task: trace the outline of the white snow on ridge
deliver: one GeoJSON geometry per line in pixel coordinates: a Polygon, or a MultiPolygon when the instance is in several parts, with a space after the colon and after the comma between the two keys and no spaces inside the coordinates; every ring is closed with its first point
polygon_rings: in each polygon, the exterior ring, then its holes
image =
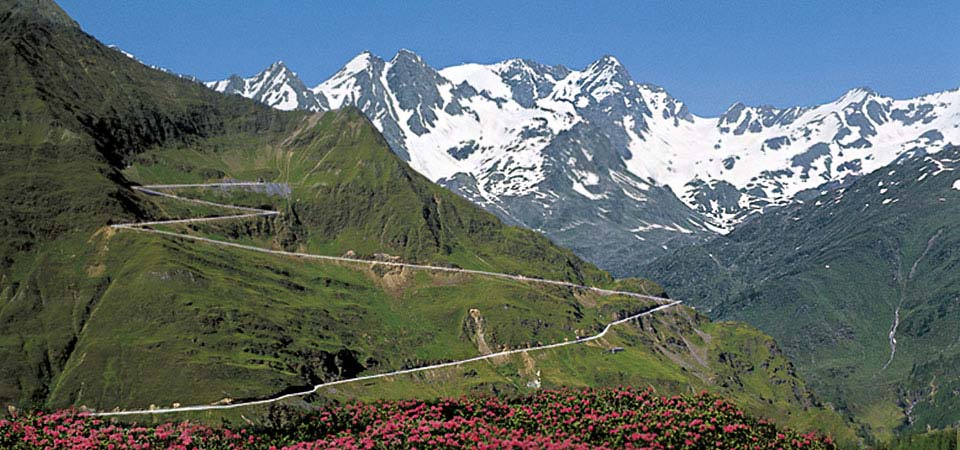
{"type": "Polygon", "coordinates": [[[960,178],[953,183],[952,188],[956,190],[960,190],[960,178]]]}
{"type": "Polygon", "coordinates": [[[693,232],[675,223],[671,225],[653,224],[642,222],[639,226],[629,231],[636,233],[641,233],[650,231],[655,230],[662,230],[681,233],[684,234],[689,234],[693,232]]]}
{"type": "Polygon", "coordinates": [[[422,123],[430,131],[419,135],[408,128],[408,122],[415,112],[401,107],[395,93],[388,88],[387,75],[393,67],[393,61],[385,62],[381,68],[375,67],[371,55],[363,54],[352,60],[339,72],[313,89],[313,93],[325,96],[333,109],[354,103],[364,94],[356,81],[358,74],[364,73],[377,82],[375,90],[382,91],[388,104],[372,121],[382,130],[384,121],[388,115],[402,128],[411,166],[433,181],[450,178],[459,173],[471,174],[477,179],[483,194],[494,196],[528,194],[543,180],[542,167],[544,159],[541,150],[551,141],[546,137],[522,138],[525,129],[545,129],[552,135],[569,128],[578,120],[569,114],[544,111],[537,108],[525,108],[511,99],[511,90],[490,66],[471,64],[438,72],[444,80],[436,87],[444,103],[443,107],[431,109],[436,118],[432,124],[422,123]],[[493,100],[484,95],[457,97],[454,92],[456,86],[467,80],[478,91],[485,91],[493,100]],[[468,113],[454,114],[447,112],[446,105],[455,100],[468,113]],[[473,151],[459,157],[451,156],[451,150],[473,147],[473,151]],[[510,172],[508,177],[498,176],[504,172],[510,172]]]}
{"type": "Polygon", "coordinates": [[[491,96],[496,98],[507,99],[512,98],[512,92],[510,88],[492,66],[471,63],[446,68],[439,71],[440,75],[449,80],[454,84],[458,85],[464,82],[470,85],[478,91],[485,91],[491,96]]]}
{"type": "Polygon", "coordinates": [[[329,104],[331,109],[338,109],[351,103],[360,94],[357,89],[355,77],[360,73],[371,68],[371,54],[364,52],[351,60],[333,76],[310,90],[315,94],[320,94],[325,96],[329,104]]]}
{"type": "Polygon", "coordinates": [[[591,200],[598,200],[604,198],[604,195],[600,195],[591,193],[581,182],[573,181],[573,187],[574,191],[587,198],[591,200]]]}
{"type": "Polygon", "coordinates": [[[278,61],[259,74],[248,78],[233,77],[223,80],[203,83],[209,88],[219,92],[226,92],[254,99],[280,110],[315,109],[317,105],[309,104],[300,105],[300,93],[291,85],[294,81],[296,74],[289,70],[282,61],[278,61]]]}
{"type": "MultiPolygon", "coordinates": [[[[681,102],[656,86],[634,83],[616,58],[603,57],[582,70],[557,70],[516,58],[493,64],[468,63],[430,72],[430,86],[414,86],[416,99],[440,98],[440,107],[430,102],[427,110],[403,108],[386,80],[397,58],[386,62],[365,51],[350,61],[332,77],[309,90],[335,108],[351,105],[361,108],[381,131],[395,124],[411,166],[435,182],[464,172],[477,180],[480,195],[493,203],[499,196],[548,195],[538,187],[545,179],[545,150],[557,135],[598,114],[612,113],[602,133],[616,137],[628,174],[611,171],[599,174],[574,170],[573,191],[594,201],[604,197],[587,189],[608,175],[626,197],[637,202],[646,202],[650,186],[665,186],[707,219],[703,226],[724,233],[745,218],[745,212],[761,212],[763,205],[787,204],[799,192],[870,173],[892,163],[905,152],[920,147],[933,154],[949,143],[960,144],[960,90],[947,91],[899,101],[864,89],[849,90],[834,101],[813,107],[784,109],[736,105],[721,117],[700,117],[687,113],[681,102]],[[464,82],[479,92],[476,96],[457,89],[464,82]]],[[[281,109],[297,109],[297,93],[291,88],[286,70],[267,77],[245,79],[245,91],[266,92],[262,101],[281,109]]],[[[227,90],[229,80],[207,83],[213,90],[227,90]]],[[[588,163],[594,160],[589,144],[579,149],[588,163]]]]}
{"type": "Polygon", "coordinates": [[[485,170],[498,163],[503,167],[524,168],[523,174],[495,187],[492,191],[495,195],[511,193],[518,194],[525,192],[543,180],[539,172],[544,159],[539,151],[548,144],[546,140],[522,140],[517,137],[523,126],[536,126],[535,119],[540,115],[534,110],[525,109],[514,103],[508,103],[499,108],[496,103],[481,97],[474,97],[461,103],[478,115],[450,115],[443,111],[435,111],[438,118],[431,132],[419,136],[409,133],[406,143],[411,155],[411,165],[434,181],[462,172],[474,175],[481,182],[489,177],[485,170]],[[476,151],[461,162],[452,157],[446,150],[467,145],[472,142],[481,149],[488,148],[488,151],[476,151]]]}
{"type": "MultiPolygon", "coordinates": [[[[799,191],[815,188],[828,181],[866,174],[892,163],[900,154],[916,145],[920,136],[933,129],[944,136],[939,143],[922,142],[929,152],[936,152],[946,142],[960,143],[960,132],[955,125],[960,122],[960,91],[949,91],[909,100],[893,100],[858,88],[843,95],[837,101],[800,111],[798,117],[790,123],[765,126],[757,132],[748,131],[737,134],[730,131],[738,125],[733,123],[725,133],[720,118],[691,117],[691,122],[680,121],[676,124],[656,113],[648,120],[650,131],[641,137],[629,130],[633,124],[625,118],[624,125],[631,139],[629,149],[634,156],[626,162],[632,173],[642,177],[650,177],[670,187],[691,207],[697,206],[693,196],[696,192],[686,185],[692,180],[722,180],[739,189],[757,188],[763,191],[767,199],[777,202],[788,202],[799,191]],[[868,137],[869,145],[858,148],[861,128],[845,120],[845,112],[858,114],[865,103],[873,102],[890,110],[908,111],[925,103],[937,104],[938,112],[933,117],[907,124],[903,121],[887,120],[874,125],[875,134],[868,137]],[[815,144],[828,143],[822,155],[808,152],[815,144]],[[805,154],[809,155],[808,168],[797,162],[805,154]],[[837,140],[844,128],[853,131],[837,140]],[[791,171],[765,177],[778,171],[791,171]]],[[[714,217],[726,222],[719,214],[714,217]]]]}

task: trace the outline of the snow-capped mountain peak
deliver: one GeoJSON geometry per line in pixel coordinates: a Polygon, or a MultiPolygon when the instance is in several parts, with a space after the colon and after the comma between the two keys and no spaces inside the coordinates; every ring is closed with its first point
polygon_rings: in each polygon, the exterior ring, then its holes
{"type": "Polygon", "coordinates": [[[332,109],[337,109],[349,104],[356,104],[364,87],[370,85],[378,78],[386,63],[380,58],[368,51],[364,51],[349,61],[330,78],[319,85],[311,89],[311,92],[319,98],[323,98],[332,109]]]}
{"type": "Polygon", "coordinates": [[[604,81],[609,82],[633,82],[627,70],[618,59],[611,55],[605,55],[600,58],[588,66],[583,72],[590,75],[592,79],[600,82],[604,81]]]}
{"type": "Polygon", "coordinates": [[[875,91],[868,87],[857,87],[848,91],[835,101],[835,103],[845,105],[862,103],[869,99],[879,97],[879,95],[875,91]]]}
{"type": "MultiPolygon", "coordinates": [[[[578,71],[516,58],[490,64],[467,63],[436,70],[414,52],[402,49],[387,62],[367,51],[357,55],[331,77],[310,90],[302,86],[295,74],[280,63],[251,78],[234,78],[207,84],[218,91],[238,93],[278,107],[317,110],[354,106],[362,110],[383,133],[393,150],[420,172],[508,220],[541,231],[589,258],[595,247],[615,242],[626,252],[644,254],[649,259],[682,242],[728,230],[764,208],[801,200],[816,189],[830,189],[889,164],[902,155],[918,150],[934,153],[948,143],[960,144],[960,89],[897,101],[865,88],[852,89],[827,104],[803,107],[751,106],[737,102],[717,118],[692,115],[684,103],[656,85],[636,82],[618,59],[605,55],[578,71]]],[[[613,260],[620,255],[597,251],[598,258],[613,260]]]]}
{"type": "Polygon", "coordinates": [[[341,78],[345,76],[351,76],[360,72],[373,70],[377,66],[383,65],[384,61],[380,58],[368,51],[364,51],[346,63],[332,78],[341,78]]]}
{"type": "Polygon", "coordinates": [[[226,79],[204,83],[210,88],[219,92],[244,96],[270,105],[278,109],[285,110],[303,109],[315,111],[329,109],[329,105],[324,99],[316,97],[299,78],[296,73],[289,69],[283,61],[277,61],[258,74],[248,78],[243,78],[238,75],[232,75],[226,79]]]}
{"type": "Polygon", "coordinates": [[[406,63],[419,65],[426,66],[426,64],[420,56],[416,53],[410,50],[404,48],[399,50],[398,51],[391,60],[391,63],[395,64],[400,63],[406,63]]]}

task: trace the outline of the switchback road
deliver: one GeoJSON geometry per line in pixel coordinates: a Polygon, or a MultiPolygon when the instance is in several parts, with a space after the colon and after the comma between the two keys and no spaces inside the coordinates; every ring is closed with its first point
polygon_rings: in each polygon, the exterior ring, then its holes
{"type": "Polygon", "coordinates": [[[249,212],[244,214],[214,217],[114,224],[113,228],[158,234],[176,238],[288,257],[407,268],[418,270],[461,273],[566,287],[596,292],[605,295],[622,295],[658,302],[658,307],[608,323],[602,331],[594,335],[564,342],[498,352],[466,359],[378,374],[369,375],[318,384],[307,390],[265,399],[226,404],[200,405],[178,407],[102,412],[93,413],[94,416],[119,416],[233,409],[249,406],[268,404],[317,392],[321,389],[344,384],[390,377],[450,367],[505,356],[580,344],[600,339],[614,326],[628,322],[680,304],[681,301],[624,291],[605,289],[563,281],[542,279],[513,274],[447,267],[314,254],[276,250],[197,236],[149,228],[158,225],[216,221],[278,215],[275,211],[229,205],[182,197],[159,191],[166,189],[175,189],[213,187],[258,186],[266,183],[239,182],[235,183],[182,184],[142,186],[134,188],[150,195],[157,195],[184,201],[249,212]]]}

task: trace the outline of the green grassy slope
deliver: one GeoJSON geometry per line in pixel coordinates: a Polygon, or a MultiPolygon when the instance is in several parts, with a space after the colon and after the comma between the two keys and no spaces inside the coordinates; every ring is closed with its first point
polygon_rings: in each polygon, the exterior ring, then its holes
{"type": "Polygon", "coordinates": [[[125,157],[155,146],[238,132],[267,132],[298,120],[297,114],[282,114],[247,101],[215,95],[189,82],[148,68],[104,46],[86,34],[51,1],[0,1],[0,237],[0,313],[3,317],[0,357],[5,363],[0,368],[2,397],[37,403],[47,396],[48,385],[61,368],[91,307],[106,288],[106,281],[86,279],[79,261],[92,232],[109,221],[130,220],[148,215],[147,207],[134,195],[120,171],[125,157]]]}
{"type": "Polygon", "coordinates": [[[884,171],[864,177],[840,194],[823,195],[799,207],[764,215],[724,238],[678,252],[653,264],[646,274],[664,283],[671,292],[709,310],[712,316],[749,322],[774,336],[819,393],[853,415],[870,431],[886,437],[898,427],[946,426],[957,422],[960,381],[956,368],[960,366],[960,232],[955,224],[960,216],[960,190],[953,188],[960,149],[953,147],[930,157],[918,156],[884,171]],[[892,361],[889,336],[898,306],[897,349],[892,361]]]}
{"type": "MultiPolygon", "coordinates": [[[[709,388],[737,399],[757,413],[805,426],[822,427],[840,435],[849,434],[837,415],[821,410],[770,338],[748,327],[731,323],[712,323],[688,310],[653,320],[641,333],[629,326],[619,330],[604,345],[627,347],[625,354],[608,355],[599,347],[565,349],[468,365],[460,369],[337,388],[337,392],[323,396],[338,399],[453,395],[474,390],[513,392],[524,389],[539,369],[545,386],[573,385],[652,384],[667,393],[709,388]]],[[[347,327],[334,334],[341,340],[311,342],[310,347],[338,351],[338,342],[357,352],[357,361],[376,361],[363,374],[475,356],[479,348],[471,310],[482,316],[486,346],[492,349],[555,342],[594,332],[621,313],[640,307],[635,300],[572,293],[568,290],[472,276],[431,275],[419,272],[364,269],[364,277],[369,284],[361,302],[352,303],[356,321],[343,317],[325,321],[324,329],[347,327]],[[368,341],[353,336],[352,327],[382,331],[394,337],[368,341]],[[381,311],[393,308],[405,314],[384,316],[381,311]],[[378,294],[389,300],[377,303],[378,294]]],[[[352,250],[364,256],[365,235],[382,235],[379,229],[362,232],[358,241],[312,234],[291,239],[282,230],[289,228],[298,209],[327,208],[327,204],[351,204],[339,197],[355,195],[352,190],[328,190],[320,180],[343,175],[343,162],[303,175],[299,166],[316,167],[316,162],[301,157],[297,149],[253,151],[237,146],[214,153],[197,150],[203,147],[147,152],[124,173],[147,184],[165,180],[201,182],[188,173],[218,171],[231,178],[270,173],[279,181],[294,180],[290,198],[273,197],[271,208],[286,211],[280,218],[253,227],[247,221],[164,228],[169,230],[267,246],[338,255],[352,250]],[[175,163],[188,168],[184,174],[170,168],[175,163]],[[328,194],[316,195],[317,185],[328,194]]],[[[453,228],[453,251],[414,254],[407,257],[436,264],[455,264],[462,267],[578,279],[540,268],[543,260],[568,253],[547,245],[535,247],[537,257],[528,261],[516,249],[502,248],[496,233],[479,242],[453,228]],[[505,254],[512,254],[511,264],[498,264],[505,254]],[[460,254],[476,255],[471,259],[457,258],[460,254]]],[[[381,143],[377,152],[359,148],[366,139],[339,139],[321,159],[330,161],[361,153],[365,167],[375,167],[379,158],[395,159],[381,143]]],[[[353,128],[352,120],[373,128],[353,111],[327,113],[315,126],[335,135],[353,128]]],[[[609,280],[601,276],[592,283],[657,295],[660,287],[643,280],[609,280]]],[[[180,189],[177,194],[230,203],[214,190],[180,189]]],[[[309,278],[293,282],[302,298],[326,294],[312,288],[309,278]]],[[[242,267],[259,266],[250,259],[277,259],[241,253],[223,261],[242,261],[242,267]]],[[[444,199],[451,195],[416,177],[418,189],[427,189],[444,199]]],[[[508,239],[515,233],[536,242],[543,238],[509,227],[508,239]]],[[[182,401],[183,395],[170,390],[163,404],[182,401]]],[[[405,224],[389,217],[370,221],[374,224],[405,224]]],[[[314,262],[301,265],[325,271],[329,265],[314,262]]],[[[237,294],[248,306],[257,295],[237,294]]],[[[483,218],[487,214],[468,205],[463,208],[483,218]]],[[[390,251],[390,246],[375,242],[373,250],[390,251]]],[[[239,204],[262,205],[264,199],[253,199],[239,204]]],[[[263,383],[264,392],[275,392],[278,387],[263,383]]],[[[565,260],[554,265],[571,270],[565,260]]],[[[326,307],[324,315],[339,309],[326,307]]]]}
{"type": "Polygon", "coordinates": [[[151,147],[230,133],[279,131],[300,118],[298,114],[283,114],[241,99],[222,96],[198,87],[195,83],[153,70],[103,45],[85,33],[51,1],[3,0],[0,4],[0,178],[2,184],[0,203],[0,230],[5,238],[0,247],[0,271],[12,264],[13,254],[32,250],[38,244],[72,231],[87,230],[116,217],[132,218],[142,214],[118,169],[126,157],[151,147]]]}
{"type": "MultiPolygon", "coordinates": [[[[606,297],[522,282],[303,261],[113,229],[107,223],[211,212],[207,208],[178,205],[130,190],[132,183],[179,182],[261,178],[290,185],[290,196],[275,197],[244,193],[194,192],[200,196],[270,206],[283,213],[277,218],[171,229],[289,250],[374,257],[513,273],[662,294],[655,284],[639,280],[618,281],[535,233],[503,225],[492,216],[420,176],[392,154],[373,126],[354,109],[317,115],[275,112],[248,100],[217,95],[199,85],[148,68],[104,46],[80,30],[52,2],[0,2],[3,104],[0,108],[2,201],[0,292],[0,401],[24,407],[82,405],[105,408],[263,397],[324,380],[473,356],[491,349],[560,341],[599,328],[614,318],[648,306],[631,297],[606,297]]],[[[711,324],[686,311],[649,330],[617,333],[629,351],[607,359],[599,348],[558,351],[541,355],[545,384],[655,383],[669,390],[709,387],[740,399],[761,413],[788,421],[815,421],[825,428],[844,428],[835,413],[818,408],[769,337],[741,325],[711,324]],[[653,335],[661,343],[645,349],[653,335]]],[[[508,362],[478,367],[472,382],[436,385],[439,392],[525,388],[508,362]]],[[[355,395],[401,396],[434,386],[423,380],[355,395]]]]}
{"type": "Polygon", "coordinates": [[[602,284],[613,282],[609,275],[582,261],[567,250],[554,246],[543,236],[527,230],[505,226],[493,216],[475,207],[467,201],[430,182],[399,159],[383,152],[387,147],[381,135],[356,109],[348,109],[311,117],[289,136],[275,141],[245,137],[204,141],[191,145],[146,152],[133,159],[125,175],[142,183],[205,181],[205,174],[228,174],[232,177],[250,179],[258,178],[287,183],[295,200],[278,205],[284,212],[277,244],[285,248],[327,254],[340,254],[352,250],[361,257],[384,251],[406,261],[448,265],[602,284]]]}
{"type": "MultiPolygon", "coordinates": [[[[477,310],[484,325],[484,346],[492,350],[560,341],[600,330],[604,324],[625,313],[642,309],[646,304],[630,298],[600,296],[515,281],[303,261],[125,231],[103,228],[79,246],[71,276],[103,287],[82,317],[74,345],[51,380],[47,406],[145,407],[150,404],[207,403],[225,399],[258,398],[340,376],[373,373],[474,356],[483,350],[471,310],[477,310]]],[[[708,388],[740,400],[749,410],[799,426],[814,426],[843,436],[845,426],[836,414],[820,409],[769,338],[743,325],[713,324],[687,311],[664,316],[664,326],[649,325],[642,333],[627,327],[605,343],[627,347],[624,354],[607,355],[601,347],[565,350],[471,366],[464,381],[440,382],[446,375],[376,387],[365,385],[341,390],[361,398],[448,395],[473,391],[512,392],[525,389],[534,368],[543,371],[543,385],[653,384],[666,393],[708,388]]],[[[283,237],[292,212],[277,218],[164,228],[169,230],[282,248],[310,249],[312,237],[288,242],[283,237]]],[[[313,191],[296,186],[289,198],[239,193],[235,200],[215,190],[183,189],[179,194],[238,204],[263,205],[290,212],[298,204],[338,200],[334,198],[300,198],[313,191]]],[[[179,217],[196,213],[211,214],[215,208],[176,207],[170,200],[153,201],[151,209],[179,217]]],[[[639,280],[611,281],[599,276],[597,284],[655,294],[662,293],[656,285],[639,280]]],[[[131,177],[154,170],[170,174],[180,169],[160,168],[158,150],[143,154],[153,164],[134,164],[125,172],[131,177]]],[[[514,258],[523,273],[556,275],[542,267],[543,262],[514,258]]],[[[233,151],[207,156],[205,164],[218,168],[217,158],[242,167],[233,151]]],[[[548,246],[539,249],[541,259],[568,252],[548,246]]],[[[516,268],[485,262],[463,266],[507,270],[516,268]]],[[[353,117],[351,112],[327,114],[331,117],[353,117]]],[[[486,247],[478,246],[470,254],[483,255],[486,247]]],[[[3,315],[17,311],[15,300],[3,315]]],[[[334,150],[352,153],[351,145],[334,150]]],[[[430,262],[447,263],[440,255],[430,262]]],[[[393,156],[384,146],[381,154],[393,156]]]]}

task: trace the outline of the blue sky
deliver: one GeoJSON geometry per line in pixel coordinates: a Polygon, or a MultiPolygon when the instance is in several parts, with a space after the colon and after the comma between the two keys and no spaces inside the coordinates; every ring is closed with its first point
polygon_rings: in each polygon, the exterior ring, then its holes
{"type": "Polygon", "coordinates": [[[638,1],[634,2],[398,1],[228,1],[60,0],[60,4],[89,32],[105,43],[118,45],[146,62],[205,79],[221,79],[232,73],[252,75],[277,60],[284,60],[310,87],[322,81],[359,52],[367,49],[387,59],[404,47],[419,53],[430,65],[439,68],[464,62],[493,62],[517,56],[579,69],[606,53],[618,57],[636,80],[661,85],[699,115],[719,115],[734,101],[782,106],[807,105],[830,101],[852,87],[868,86],[885,95],[901,98],[960,87],[960,7],[956,0],[932,1],[638,1]]]}

